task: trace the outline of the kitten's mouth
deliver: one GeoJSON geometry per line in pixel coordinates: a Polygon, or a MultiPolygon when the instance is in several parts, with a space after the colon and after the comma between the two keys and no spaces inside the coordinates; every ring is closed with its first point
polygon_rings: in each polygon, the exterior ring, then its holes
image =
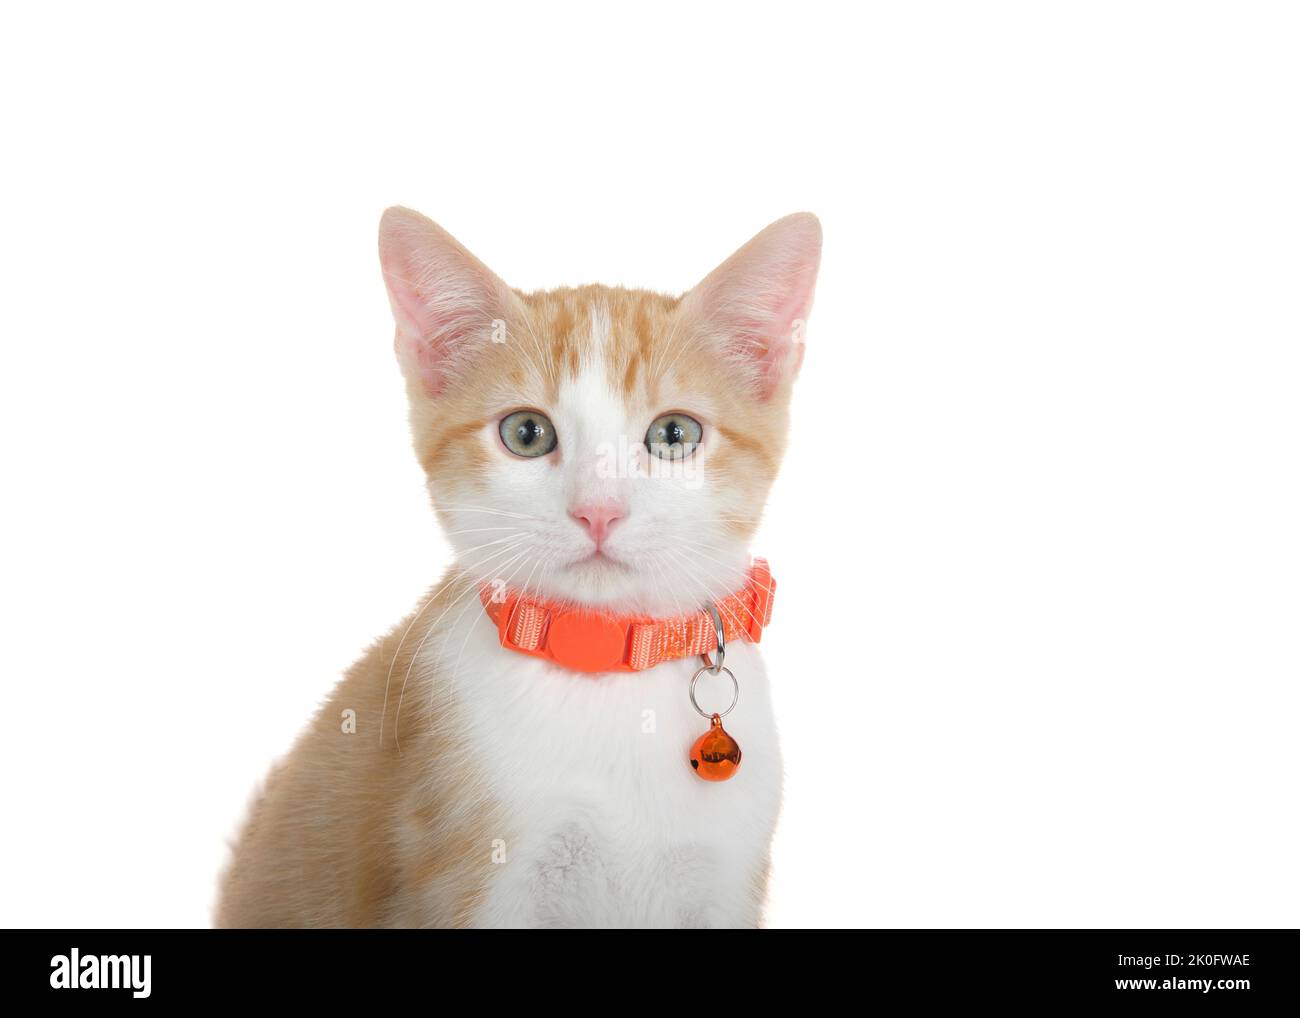
{"type": "Polygon", "coordinates": [[[608,551],[601,549],[597,549],[584,556],[570,562],[567,568],[571,569],[590,568],[608,568],[623,570],[627,568],[626,563],[610,555],[608,551]]]}

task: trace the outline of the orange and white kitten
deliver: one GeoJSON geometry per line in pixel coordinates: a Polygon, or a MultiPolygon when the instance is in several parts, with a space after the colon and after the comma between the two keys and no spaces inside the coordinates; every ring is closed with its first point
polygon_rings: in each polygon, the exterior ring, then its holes
{"type": "Polygon", "coordinates": [[[413,211],[394,207],[381,219],[379,253],[396,323],[396,352],[407,382],[414,443],[438,516],[456,551],[456,562],[422,606],[373,647],[348,673],[287,757],[274,768],[233,850],[214,916],[219,926],[740,927],[760,924],[770,843],[781,796],[782,766],[765,673],[753,643],[733,641],[725,659],[740,681],[740,698],[726,725],[744,747],[744,764],[728,782],[702,782],[686,762],[690,745],[707,726],[691,707],[687,688],[699,658],[671,660],[644,671],[586,675],[503,647],[478,595],[485,584],[616,612],[666,617],[692,613],[742,587],[750,565],[750,541],[785,446],[789,402],[820,257],[820,226],[811,214],[794,214],[767,227],[683,297],[595,285],[527,294],[512,290],[440,227],[413,211]],[[653,470],[652,456],[666,456],[675,469],[653,470]]]}

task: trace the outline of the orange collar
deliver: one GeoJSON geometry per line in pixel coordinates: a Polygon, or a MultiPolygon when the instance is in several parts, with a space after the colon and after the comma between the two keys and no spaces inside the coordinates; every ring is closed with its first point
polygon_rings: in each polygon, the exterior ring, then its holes
{"type": "MultiPolygon", "coordinates": [[[[480,596],[489,617],[497,624],[501,646],[583,672],[640,671],[670,659],[690,657],[712,652],[718,644],[713,620],[706,608],[690,615],[662,618],[639,615],[618,615],[507,592],[499,594],[491,587],[482,587],[480,596]]],[[[758,643],[763,629],[770,622],[775,585],[765,560],[755,558],[745,587],[716,603],[728,642],[743,638],[758,643]]]]}

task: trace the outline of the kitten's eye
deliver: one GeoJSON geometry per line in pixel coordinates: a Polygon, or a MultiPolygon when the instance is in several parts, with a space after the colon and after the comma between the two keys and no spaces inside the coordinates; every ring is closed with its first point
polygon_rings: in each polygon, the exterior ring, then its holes
{"type": "Polygon", "coordinates": [[[500,436],[507,449],[518,456],[532,458],[545,455],[554,450],[557,444],[557,437],[550,419],[537,411],[521,410],[512,413],[503,418],[499,427],[500,436]]]}
{"type": "Polygon", "coordinates": [[[652,423],[646,435],[645,444],[654,455],[667,459],[683,459],[692,454],[702,438],[702,425],[690,416],[680,413],[672,413],[661,416],[652,423]]]}

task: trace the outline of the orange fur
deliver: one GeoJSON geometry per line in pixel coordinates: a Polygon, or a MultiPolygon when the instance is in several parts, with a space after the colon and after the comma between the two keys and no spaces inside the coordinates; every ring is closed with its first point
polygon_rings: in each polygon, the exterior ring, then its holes
{"type": "MultiPolygon", "coordinates": [[[[397,715],[397,697],[418,640],[405,634],[409,618],[372,647],[336,688],[290,754],[272,772],[245,825],[223,879],[215,920],[222,927],[314,926],[337,927],[433,925],[451,927],[467,925],[490,866],[494,840],[505,830],[458,739],[455,702],[430,703],[422,696],[407,697],[397,715]],[[341,717],[347,708],[356,711],[357,733],[343,734],[341,717]],[[388,723],[380,740],[381,718],[388,723]]],[[[433,619],[466,585],[454,573],[437,588],[425,615],[433,619]]]]}

